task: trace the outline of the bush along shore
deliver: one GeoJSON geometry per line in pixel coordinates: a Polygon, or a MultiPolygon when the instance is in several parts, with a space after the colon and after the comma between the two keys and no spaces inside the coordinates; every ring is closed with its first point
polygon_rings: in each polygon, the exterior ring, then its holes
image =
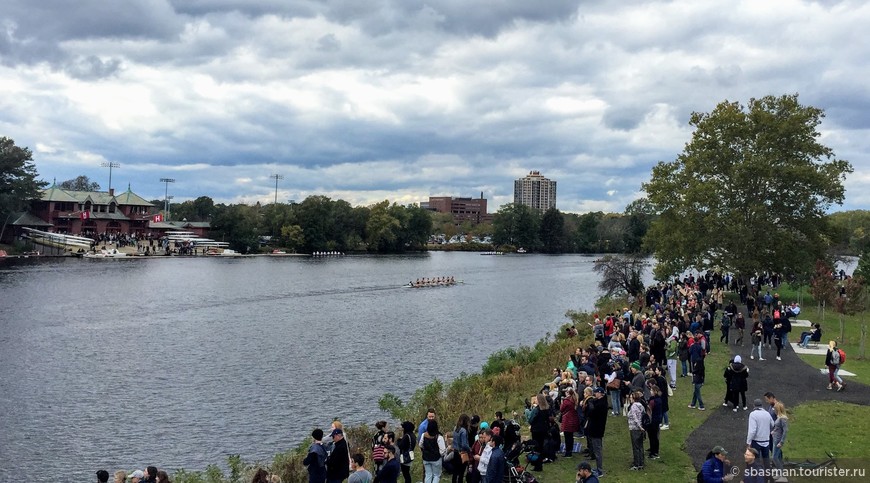
{"type": "MultiPolygon", "coordinates": [[[[532,345],[500,350],[489,356],[480,373],[460,375],[449,384],[437,379],[416,391],[406,402],[392,394],[384,394],[378,402],[380,408],[391,416],[390,430],[401,436],[400,422],[413,421],[415,428],[424,419],[428,408],[435,408],[445,433],[450,431],[460,414],[480,414],[483,420],[490,420],[496,411],[502,411],[508,419],[517,410],[519,419],[523,419],[524,400],[540,390],[543,379],[550,375],[554,367],[564,367],[576,347],[589,345],[593,340],[591,330],[585,323],[592,319],[590,314],[570,311],[565,315],[573,321],[565,324],[555,336],[550,333],[532,345]],[[580,335],[572,338],[567,337],[565,329],[576,324],[580,335]]],[[[177,470],[172,477],[173,483],[236,483],[249,482],[258,469],[263,468],[286,483],[307,482],[308,474],[302,463],[311,440],[307,439],[296,447],[276,455],[271,462],[245,462],[237,455],[230,455],[224,468],[216,464],[201,471],[177,470]]],[[[375,434],[374,422],[370,425],[344,428],[350,447],[351,454],[358,452],[366,456],[366,467],[371,471],[371,441],[375,434]]],[[[417,454],[412,469],[415,481],[421,481],[420,449],[416,448],[417,454]]],[[[615,310],[625,302],[616,300],[606,300],[600,311],[615,310]]],[[[329,419],[324,421],[323,429],[328,433],[329,419]]],[[[528,427],[523,428],[523,438],[528,439],[528,427]]]]}

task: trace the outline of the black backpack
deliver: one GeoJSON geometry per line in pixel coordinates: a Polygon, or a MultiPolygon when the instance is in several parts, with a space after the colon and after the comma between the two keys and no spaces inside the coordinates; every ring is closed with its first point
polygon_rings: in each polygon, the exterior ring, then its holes
{"type": "Polygon", "coordinates": [[[641,424],[642,428],[646,429],[651,426],[651,417],[650,413],[651,411],[648,404],[645,400],[641,400],[640,402],[644,410],[642,411],[641,420],[641,424]]]}

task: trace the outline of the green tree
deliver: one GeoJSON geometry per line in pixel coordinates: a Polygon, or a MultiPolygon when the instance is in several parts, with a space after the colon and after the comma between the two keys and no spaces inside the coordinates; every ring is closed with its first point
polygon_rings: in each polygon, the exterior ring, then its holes
{"type": "Polygon", "coordinates": [[[304,246],[304,232],[301,226],[297,225],[286,225],[281,228],[281,237],[283,244],[294,252],[304,246]]]}
{"type": "Polygon", "coordinates": [[[73,179],[67,180],[60,183],[59,187],[66,190],[81,191],[99,191],[100,187],[99,183],[90,180],[88,176],[81,175],[73,179]]]}
{"type": "Polygon", "coordinates": [[[563,214],[556,208],[550,208],[543,214],[540,224],[540,234],[541,248],[544,253],[563,253],[567,247],[567,238],[565,230],[565,219],[563,214]]]}
{"type": "Polygon", "coordinates": [[[388,251],[393,247],[393,244],[398,237],[398,233],[401,227],[401,222],[390,213],[389,201],[385,200],[370,207],[370,215],[366,227],[366,242],[370,250],[383,252],[388,251]]]}
{"type": "Polygon", "coordinates": [[[594,253],[599,251],[598,244],[598,227],[605,214],[601,212],[592,212],[583,214],[579,217],[579,221],[576,229],[574,233],[574,238],[577,251],[581,253],[594,253]]]}
{"type": "Polygon", "coordinates": [[[13,213],[25,211],[29,206],[30,201],[40,197],[40,192],[48,183],[36,180],[37,174],[36,169],[32,161],[32,154],[29,149],[16,146],[12,139],[5,137],[0,137],[0,219],[4,220],[0,231],[1,239],[7,224],[13,213]]]}
{"type": "Polygon", "coordinates": [[[494,216],[493,223],[493,241],[495,245],[512,245],[533,250],[537,248],[540,216],[537,211],[525,205],[511,203],[502,206],[494,216]]]}
{"type": "Polygon", "coordinates": [[[416,246],[420,249],[424,249],[431,233],[433,226],[431,212],[417,206],[407,207],[408,214],[407,227],[408,241],[411,245],[416,246]]]}
{"type": "Polygon", "coordinates": [[[815,265],[815,270],[810,281],[810,292],[818,304],[821,320],[824,320],[824,311],[826,307],[834,303],[838,295],[838,287],[832,276],[833,269],[830,264],[822,260],[818,260],[815,265]]]}
{"type": "Polygon", "coordinates": [[[260,217],[258,206],[253,206],[242,204],[219,206],[211,226],[216,239],[228,242],[231,248],[242,253],[251,253],[259,250],[260,222],[260,217]]]}
{"type": "Polygon", "coordinates": [[[870,250],[865,250],[861,255],[858,262],[856,269],[854,271],[853,276],[861,276],[865,280],[870,280],[870,250]]]}
{"type": "Polygon", "coordinates": [[[652,207],[659,216],[651,225],[647,237],[663,272],[675,273],[689,268],[702,269],[717,267],[743,275],[764,270],[786,274],[809,269],[814,261],[822,257],[827,247],[825,211],[833,204],[842,204],[844,193],[843,179],[853,168],[847,161],[835,159],[833,151],[818,141],[818,127],[824,115],[822,110],[800,104],[796,95],[751,99],[747,107],[735,102],[721,102],[711,113],[692,113],[690,123],[695,129],[691,140],[674,162],[661,162],[653,168],[651,180],[643,186],[652,207]]]}

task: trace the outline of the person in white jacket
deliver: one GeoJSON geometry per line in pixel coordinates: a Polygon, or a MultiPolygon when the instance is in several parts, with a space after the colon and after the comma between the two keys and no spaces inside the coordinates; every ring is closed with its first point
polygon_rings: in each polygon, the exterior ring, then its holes
{"type": "Polygon", "coordinates": [[[479,461],[477,465],[478,472],[480,473],[481,481],[485,480],[485,478],[492,451],[492,446],[488,444],[492,436],[492,430],[486,430],[478,435],[479,439],[483,446],[483,451],[479,457],[479,461]]]}

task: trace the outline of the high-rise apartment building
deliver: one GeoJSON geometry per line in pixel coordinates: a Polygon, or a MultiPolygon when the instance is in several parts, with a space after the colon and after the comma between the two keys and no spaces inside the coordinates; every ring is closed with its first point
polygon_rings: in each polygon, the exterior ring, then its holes
{"type": "Polygon", "coordinates": [[[551,180],[541,175],[540,171],[531,171],[528,176],[515,180],[514,189],[514,203],[525,205],[543,212],[556,206],[556,181],[551,180]]]}

